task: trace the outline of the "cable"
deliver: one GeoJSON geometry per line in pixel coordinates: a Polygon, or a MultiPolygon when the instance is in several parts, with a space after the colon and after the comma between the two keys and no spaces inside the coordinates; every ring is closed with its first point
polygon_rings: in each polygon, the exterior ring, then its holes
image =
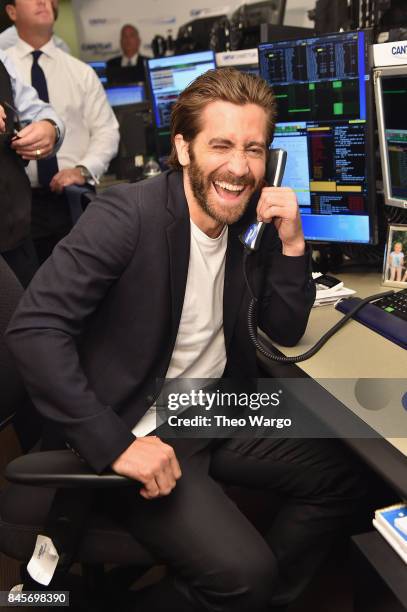
{"type": "Polygon", "coordinates": [[[243,273],[251,298],[248,311],[248,325],[249,337],[259,352],[269,359],[282,363],[298,363],[307,360],[317,353],[332,336],[355,314],[365,305],[377,299],[393,294],[395,291],[389,291],[367,297],[360,302],[352,309],[337,323],[321,337],[321,338],[316,344],[303,354],[288,357],[274,353],[264,346],[258,338],[257,333],[256,317],[258,300],[255,296],[248,279],[247,272],[247,265],[248,257],[251,253],[245,250],[243,258],[243,273]]]}

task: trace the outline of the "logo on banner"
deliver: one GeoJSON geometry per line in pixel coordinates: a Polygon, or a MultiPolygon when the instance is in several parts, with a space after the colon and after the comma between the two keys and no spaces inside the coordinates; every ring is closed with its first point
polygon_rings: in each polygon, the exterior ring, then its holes
{"type": "Polygon", "coordinates": [[[403,44],[405,45],[396,45],[392,47],[391,51],[393,56],[407,56],[407,44],[403,44]]]}
{"type": "Polygon", "coordinates": [[[190,12],[190,16],[196,18],[219,16],[227,14],[231,11],[229,6],[223,6],[225,7],[213,8],[191,9],[190,12]]]}
{"type": "Polygon", "coordinates": [[[93,52],[98,53],[102,52],[111,51],[112,49],[112,44],[111,42],[107,43],[98,42],[96,43],[83,43],[81,46],[81,50],[85,52],[93,52]]]}
{"type": "Polygon", "coordinates": [[[142,18],[138,20],[138,23],[146,25],[168,25],[175,24],[177,20],[176,16],[163,16],[165,17],[149,18],[142,18]]]}
{"type": "Polygon", "coordinates": [[[89,18],[87,23],[91,26],[99,26],[112,25],[116,25],[120,23],[120,22],[118,18],[89,18]]]}

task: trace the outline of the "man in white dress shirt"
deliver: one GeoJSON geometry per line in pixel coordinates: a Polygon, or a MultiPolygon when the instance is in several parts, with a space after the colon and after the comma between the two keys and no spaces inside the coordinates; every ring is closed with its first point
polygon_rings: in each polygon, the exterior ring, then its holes
{"type": "Polygon", "coordinates": [[[57,48],[53,39],[54,14],[51,0],[11,0],[6,5],[6,11],[16,26],[19,38],[15,46],[6,51],[12,59],[23,81],[33,85],[43,100],[47,97],[66,124],[65,140],[56,158],[52,158],[45,163],[31,162],[27,169],[33,190],[32,232],[40,263],[48,257],[56,243],[68,233],[71,227],[69,209],[63,193],[64,188],[71,185],[96,184],[100,176],[106,171],[110,161],[117,153],[119,141],[119,127],[96,73],[84,63],[57,48]]]}
{"type": "MultiPolygon", "coordinates": [[[[18,35],[16,27],[14,25],[7,28],[7,29],[0,33],[0,49],[5,50],[15,45],[18,41],[18,35]]],[[[53,37],[54,42],[57,47],[70,54],[70,49],[66,42],[58,36],[54,34],[53,37]]],[[[58,16],[58,0],[52,0],[53,10],[54,10],[55,20],[58,16]]]]}
{"type": "Polygon", "coordinates": [[[142,82],[146,81],[145,68],[144,63],[147,58],[139,53],[141,41],[137,28],[130,24],[126,24],[121,28],[120,39],[120,44],[122,51],[122,55],[114,57],[107,62],[107,76],[109,83],[114,84],[142,82]]]}

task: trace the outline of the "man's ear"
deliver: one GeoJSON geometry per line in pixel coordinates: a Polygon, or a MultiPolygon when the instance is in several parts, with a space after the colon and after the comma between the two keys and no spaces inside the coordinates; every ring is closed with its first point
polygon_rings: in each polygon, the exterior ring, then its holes
{"type": "Polygon", "coordinates": [[[183,139],[185,138],[180,134],[176,134],[174,138],[174,142],[176,149],[179,163],[184,167],[189,165],[190,161],[189,150],[189,143],[183,139]]]}
{"type": "Polygon", "coordinates": [[[5,10],[10,20],[14,22],[16,21],[16,9],[15,5],[11,4],[6,4],[5,6],[5,10]]]}

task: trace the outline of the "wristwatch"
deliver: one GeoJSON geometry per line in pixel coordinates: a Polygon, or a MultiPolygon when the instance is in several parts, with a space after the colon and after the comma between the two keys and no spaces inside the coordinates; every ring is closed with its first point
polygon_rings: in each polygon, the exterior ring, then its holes
{"type": "Polygon", "coordinates": [[[61,135],[60,129],[59,128],[57,124],[54,120],[47,118],[43,120],[46,121],[50,123],[54,127],[56,135],[55,145],[57,145],[59,142],[61,135]]]}
{"type": "Polygon", "coordinates": [[[89,182],[93,178],[90,172],[85,166],[81,165],[74,166],[79,169],[82,177],[84,178],[86,182],[89,182]]]}

